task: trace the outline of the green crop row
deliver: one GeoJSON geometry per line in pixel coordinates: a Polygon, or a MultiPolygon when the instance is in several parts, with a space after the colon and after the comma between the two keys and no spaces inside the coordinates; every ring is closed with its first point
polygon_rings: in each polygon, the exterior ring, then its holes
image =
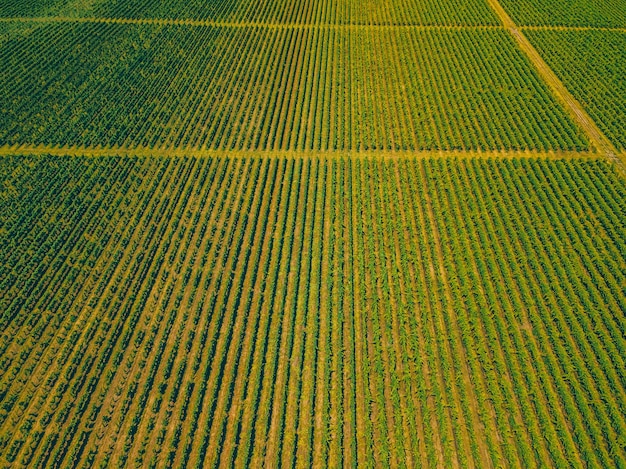
{"type": "Polygon", "coordinates": [[[556,26],[611,27],[626,28],[626,5],[623,0],[582,0],[562,1],[540,0],[501,0],[502,4],[515,22],[521,26],[556,26]]]}

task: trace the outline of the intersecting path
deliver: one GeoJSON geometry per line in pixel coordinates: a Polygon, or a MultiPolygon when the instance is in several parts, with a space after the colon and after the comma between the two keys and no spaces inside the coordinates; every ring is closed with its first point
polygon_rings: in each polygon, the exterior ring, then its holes
{"type": "MultiPolygon", "coordinates": [[[[320,23],[243,22],[235,22],[188,19],[160,18],[138,18],[62,16],[41,16],[39,17],[0,17],[0,23],[22,22],[27,23],[95,23],[118,24],[132,24],[173,25],[203,27],[248,28],[287,29],[408,29],[431,30],[476,30],[505,29],[511,27],[500,25],[442,25],[406,24],[346,23],[342,24],[320,23]]],[[[542,25],[540,26],[523,26],[518,29],[525,30],[590,31],[611,31],[626,32],[626,28],[599,27],[542,25]]]]}
{"type": "Polygon", "coordinates": [[[0,156],[35,155],[90,157],[120,156],[125,157],[172,157],[193,156],[201,158],[221,157],[240,158],[302,158],[341,159],[345,158],[356,159],[394,159],[398,158],[417,159],[442,158],[528,158],[551,159],[597,159],[605,157],[598,153],[574,151],[552,151],[548,152],[528,151],[484,151],[460,150],[456,151],[436,150],[379,150],[363,151],[347,150],[325,151],[313,150],[309,151],[301,150],[220,150],[197,148],[153,148],[140,146],[131,148],[125,147],[95,147],[73,146],[43,145],[0,145],[0,156]]]}
{"type": "Polygon", "coordinates": [[[618,156],[618,151],[598,127],[582,106],[567,89],[563,83],[552,70],[525,36],[497,0],[488,0],[489,4],[515,39],[520,48],[527,56],[535,67],[541,77],[551,89],[555,95],[559,99],[571,116],[588,137],[592,145],[601,153],[616,164],[622,172],[626,174],[626,166],[618,156]]]}
{"type": "MultiPolygon", "coordinates": [[[[517,26],[501,5],[498,0],[488,0],[489,4],[501,21],[503,25],[430,25],[408,24],[335,24],[232,22],[225,22],[205,20],[154,18],[111,18],[54,16],[34,17],[12,17],[0,18],[0,23],[21,22],[52,23],[95,23],[173,25],[203,27],[298,29],[310,29],[321,28],[336,29],[386,29],[471,30],[498,29],[507,29],[534,66],[539,74],[578,125],[588,137],[592,146],[602,155],[615,163],[622,173],[626,175],[626,154],[620,154],[614,146],[561,81],[522,32],[524,30],[581,30],[626,31],[626,28],[609,28],[557,26],[517,26]]],[[[0,156],[19,154],[42,154],[74,156],[100,156],[116,154],[131,156],[184,155],[192,154],[200,156],[260,156],[270,152],[217,152],[213,150],[193,149],[153,149],[145,147],[131,148],[100,148],[66,147],[34,145],[10,146],[0,146],[0,156]]],[[[404,152],[366,152],[362,154],[352,151],[345,152],[315,152],[310,155],[306,152],[280,152],[275,156],[303,156],[372,157],[383,158],[400,156],[404,154],[419,158],[438,156],[476,157],[535,156],[548,158],[559,157],[577,157],[569,152],[543,153],[515,152],[454,152],[432,151],[404,152]]],[[[582,157],[590,157],[591,153],[581,153],[582,157]]]]}

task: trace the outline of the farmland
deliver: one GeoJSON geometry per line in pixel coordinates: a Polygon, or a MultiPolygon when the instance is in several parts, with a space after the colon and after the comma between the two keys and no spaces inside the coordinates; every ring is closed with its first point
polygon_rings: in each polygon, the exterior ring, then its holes
{"type": "Polygon", "coordinates": [[[364,3],[357,0],[323,0],[319,1],[291,0],[256,0],[209,2],[200,0],[160,2],[144,0],[115,0],[111,1],[93,0],[60,0],[38,1],[6,0],[0,7],[0,17],[21,17],[54,16],[110,18],[159,19],[188,20],[230,23],[345,25],[379,25],[383,24],[404,25],[497,25],[498,19],[485,0],[441,0],[395,0],[388,2],[380,0],[364,3]]]}
{"type": "Polygon", "coordinates": [[[563,1],[537,0],[502,0],[503,5],[518,24],[526,26],[563,26],[617,28],[626,28],[626,5],[624,0],[575,0],[567,2],[563,1]]]}
{"type": "Polygon", "coordinates": [[[326,460],[333,465],[414,465],[607,467],[625,463],[624,436],[624,297],[611,294],[625,284],[625,183],[606,162],[594,160],[540,160],[160,159],[72,159],[15,157],[3,160],[3,227],[2,303],[1,450],[5,461],[29,465],[165,465],[305,465],[326,460]]]}
{"type": "Polygon", "coordinates": [[[624,0],[370,0],[170,0],[3,0],[0,11],[0,468],[195,468],[214,467],[626,468],[626,28],[624,0]]]}
{"type": "Polygon", "coordinates": [[[72,146],[93,146],[161,148],[283,150],[358,150],[383,149],[414,150],[587,150],[586,138],[556,101],[509,36],[502,30],[439,30],[300,28],[195,27],[89,23],[45,25],[5,43],[0,62],[7,72],[0,79],[0,141],[10,145],[27,143],[72,146]],[[277,50],[277,55],[266,54],[266,50],[277,50]]]}
{"type": "Polygon", "coordinates": [[[546,60],[611,140],[618,149],[626,151],[626,80],[624,72],[626,68],[626,32],[604,31],[586,31],[574,32],[532,30],[527,32],[528,37],[542,54],[546,60]]]}

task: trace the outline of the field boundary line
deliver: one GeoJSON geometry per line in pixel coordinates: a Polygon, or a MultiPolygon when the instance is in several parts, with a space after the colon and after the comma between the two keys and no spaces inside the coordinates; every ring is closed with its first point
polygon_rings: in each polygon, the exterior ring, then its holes
{"type": "Polygon", "coordinates": [[[618,170],[622,175],[626,175],[626,164],[622,161],[616,148],[604,134],[578,101],[574,97],[552,69],[543,59],[539,53],[504,9],[498,0],[488,0],[489,4],[516,41],[519,47],[529,59],[541,77],[577,124],[585,133],[589,139],[592,146],[599,152],[615,164],[618,170]]]}
{"type": "Polygon", "coordinates": [[[561,31],[566,32],[573,31],[571,32],[579,31],[583,32],[588,31],[616,32],[626,33],[626,28],[618,27],[606,27],[598,26],[600,27],[590,26],[577,26],[555,25],[525,25],[518,28],[523,31],[524,30],[535,30],[542,31],[540,30],[552,31],[561,31]]]}
{"type": "MultiPolygon", "coordinates": [[[[480,25],[392,24],[308,23],[239,22],[190,19],[158,18],[93,17],[49,16],[38,16],[36,17],[0,17],[0,23],[87,23],[165,25],[204,27],[257,28],[280,29],[405,29],[428,30],[496,30],[507,29],[507,26],[499,25],[480,25]]],[[[626,33],[626,28],[618,27],[586,26],[548,25],[523,25],[515,27],[519,30],[576,31],[595,31],[618,32],[626,33]]]]}
{"type": "Polygon", "coordinates": [[[51,156],[74,157],[122,157],[137,158],[159,157],[163,158],[178,157],[219,158],[238,158],[313,159],[317,158],[326,159],[374,159],[391,160],[400,158],[409,159],[448,158],[480,158],[484,159],[519,158],[533,158],[557,160],[566,159],[599,159],[604,157],[596,152],[582,151],[539,151],[529,150],[523,151],[431,150],[373,150],[369,151],[337,150],[218,150],[209,149],[177,148],[170,149],[141,147],[130,148],[120,147],[107,148],[74,146],[61,147],[52,145],[0,145],[0,157],[17,156],[51,156]]]}
{"type": "Polygon", "coordinates": [[[29,23],[95,23],[118,24],[157,25],[170,25],[204,27],[256,28],[281,29],[413,29],[436,30],[457,30],[470,29],[477,30],[494,29],[503,30],[503,25],[435,25],[413,24],[390,24],[312,23],[283,23],[261,22],[240,22],[188,19],[160,18],[131,18],[109,17],[82,17],[60,16],[43,16],[39,17],[0,17],[0,23],[20,22],[29,23]]]}

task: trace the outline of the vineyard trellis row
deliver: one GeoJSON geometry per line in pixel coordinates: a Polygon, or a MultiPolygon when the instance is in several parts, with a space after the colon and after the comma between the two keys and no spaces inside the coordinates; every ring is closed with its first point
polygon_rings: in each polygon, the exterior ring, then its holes
{"type": "Polygon", "coordinates": [[[499,0],[518,25],[537,25],[597,27],[611,27],[622,28],[626,27],[626,11],[621,0],[602,1],[598,0],[579,0],[571,3],[559,2],[553,2],[546,0],[499,0]]]}

